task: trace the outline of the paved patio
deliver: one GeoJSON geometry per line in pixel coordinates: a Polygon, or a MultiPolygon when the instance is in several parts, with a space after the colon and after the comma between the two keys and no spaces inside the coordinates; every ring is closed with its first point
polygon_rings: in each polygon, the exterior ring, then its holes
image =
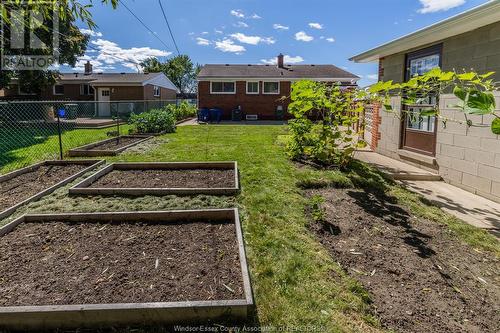
{"type": "Polygon", "coordinates": [[[429,201],[443,210],[472,225],[486,230],[500,238],[500,204],[487,199],[444,182],[433,179],[437,175],[405,163],[382,155],[371,151],[361,151],[356,153],[355,157],[358,159],[373,165],[389,175],[403,185],[409,190],[419,194],[429,201]]]}

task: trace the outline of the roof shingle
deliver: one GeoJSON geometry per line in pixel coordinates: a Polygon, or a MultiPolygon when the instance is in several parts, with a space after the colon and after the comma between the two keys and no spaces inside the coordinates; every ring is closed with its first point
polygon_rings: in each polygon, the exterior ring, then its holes
{"type": "Polygon", "coordinates": [[[284,68],[280,68],[275,65],[237,65],[209,64],[202,67],[197,79],[222,78],[257,78],[282,79],[286,78],[291,79],[337,79],[349,81],[353,79],[360,79],[356,75],[339,68],[333,65],[285,65],[284,68]]]}

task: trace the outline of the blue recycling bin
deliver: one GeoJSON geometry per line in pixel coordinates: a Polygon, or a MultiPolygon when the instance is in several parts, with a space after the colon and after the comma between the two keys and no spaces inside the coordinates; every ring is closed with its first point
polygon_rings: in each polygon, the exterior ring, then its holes
{"type": "Polygon", "coordinates": [[[222,110],[217,108],[212,108],[214,109],[210,109],[210,120],[211,122],[215,122],[220,123],[222,116],[222,110]]]}
{"type": "Polygon", "coordinates": [[[203,108],[199,110],[198,115],[198,121],[204,122],[208,122],[210,119],[210,113],[209,109],[205,108],[203,108]]]}

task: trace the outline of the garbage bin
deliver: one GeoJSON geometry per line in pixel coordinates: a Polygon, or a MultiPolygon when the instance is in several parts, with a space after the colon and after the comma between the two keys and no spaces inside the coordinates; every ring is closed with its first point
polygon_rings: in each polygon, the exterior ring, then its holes
{"type": "Polygon", "coordinates": [[[64,104],[64,106],[66,113],[66,119],[76,119],[78,114],[78,105],[76,104],[64,104]]]}
{"type": "Polygon", "coordinates": [[[232,110],[232,121],[242,121],[243,117],[243,113],[240,107],[237,108],[232,110]]]}
{"type": "Polygon", "coordinates": [[[203,108],[199,110],[198,115],[198,121],[201,122],[208,122],[210,119],[209,109],[205,108],[203,108]]]}
{"type": "Polygon", "coordinates": [[[279,107],[278,105],[275,112],[275,116],[277,120],[283,120],[284,118],[284,111],[283,106],[279,105],[279,107]]]}
{"type": "Polygon", "coordinates": [[[212,108],[214,109],[210,109],[210,120],[211,122],[215,122],[220,123],[222,115],[222,110],[217,108],[212,108]]]}

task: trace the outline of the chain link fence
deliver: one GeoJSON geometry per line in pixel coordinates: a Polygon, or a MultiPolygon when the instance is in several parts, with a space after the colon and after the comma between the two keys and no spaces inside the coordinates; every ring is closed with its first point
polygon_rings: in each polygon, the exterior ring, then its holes
{"type": "Polygon", "coordinates": [[[114,101],[110,102],[78,101],[56,101],[0,102],[0,174],[32,164],[45,159],[64,159],[68,150],[83,145],[122,134],[128,134],[129,127],[127,121],[132,113],[138,114],[156,108],[162,108],[169,104],[178,104],[177,100],[156,100],[154,101],[114,101]]]}

